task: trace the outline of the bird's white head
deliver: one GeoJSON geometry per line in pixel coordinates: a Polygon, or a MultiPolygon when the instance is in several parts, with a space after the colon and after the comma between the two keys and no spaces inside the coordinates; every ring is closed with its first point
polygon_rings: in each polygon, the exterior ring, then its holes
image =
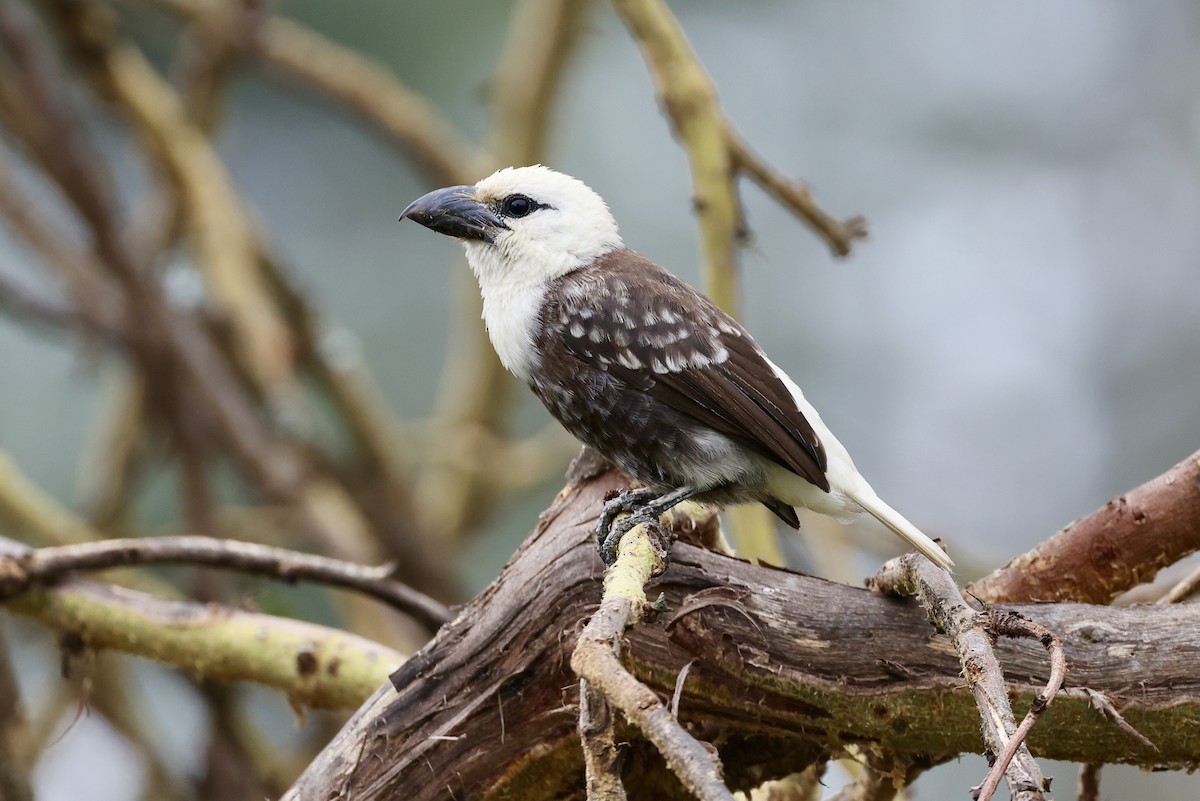
{"type": "Polygon", "coordinates": [[[436,190],[416,200],[400,215],[441,233],[459,238],[486,294],[489,283],[529,286],[542,285],[622,246],[616,222],[602,198],[582,181],[543,166],[503,168],[472,186],[459,186],[436,190]]]}
{"type": "Polygon", "coordinates": [[[436,190],[414,201],[401,215],[433,230],[460,239],[480,286],[483,302],[483,314],[493,346],[505,367],[526,381],[539,358],[532,339],[548,283],[623,245],[614,219],[601,197],[579,180],[541,166],[502,169],[472,186],[457,186],[436,190]]]}

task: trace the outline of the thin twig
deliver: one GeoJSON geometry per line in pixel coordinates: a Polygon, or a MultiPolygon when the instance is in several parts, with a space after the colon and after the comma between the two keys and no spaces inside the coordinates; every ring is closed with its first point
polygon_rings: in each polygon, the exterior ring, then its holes
{"type": "MultiPolygon", "coordinates": [[[[867,584],[875,590],[900,595],[915,595],[936,627],[948,636],[960,657],[963,675],[975,696],[987,750],[991,755],[1001,755],[1015,738],[1017,727],[1008,697],[1002,669],[996,657],[990,630],[991,617],[974,611],[967,603],[950,575],[922,556],[910,553],[886,563],[867,584]]],[[[1022,739],[1017,741],[1016,752],[1004,773],[1013,801],[1041,801],[1044,797],[1045,779],[1022,739]]]]}
{"type": "Polygon", "coordinates": [[[1164,604],[1179,603],[1188,599],[1200,589],[1200,565],[1196,565],[1184,578],[1180,580],[1166,593],[1156,603],[1164,604]]]}
{"type": "Polygon", "coordinates": [[[211,537],[182,535],[152,538],[103,540],[91,543],[22,550],[18,556],[11,551],[17,544],[0,536],[0,547],[10,552],[0,556],[0,601],[72,572],[105,569],[121,566],[174,563],[219,567],[288,581],[310,581],[353,590],[381,601],[411,616],[435,630],[453,618],[450,610],[431,598],[395,580],[392,565],[369,567],[326,557],[257,544],[216,539],[211,537]]]}
{"type": "Polygon", "coordinates": [[[664,569],[672,535],[661,526],[639,526],[624,536],[620,543],[616,563],[605,573],[605,587],[600,606],[579,637],[571,661],[572,669],[615,707],[654,744],[670,769],[687,789],[702,801],[733,801],[733,796],[723,782],[719,759],[686,731],[653,691],[630,674],[621,663],[619,652],[624,629],[640,620],[647,607],[644,589],[645,583],[664,569]]]}
{"type": "MultiPolygon", "coordinates": [[[[681,27],[663,0],[614,0],[614,7],[640,45],[665,112],[690,158],[697,211],[703,233],[705,257],[710,269],[730,259],[729,249],[742,239],[744,227],[733,181],[741,170],[818,235],[837,256],[848,255],[855,240],[866,235],[865,223],[859,216],[841,223],[818,207],[807,189],[784,178],[754,153],[729,122],[720,106],[715,86],[685,37],[681,27]]],[[[719,304],[735,296],[727,279],[705,284],[719,304]]]]}
{"type": "Polygon", "coordinates": [[[672,717],[678,719],[679,715],[679,709],[683,691],[689,673],[696,660],[692,659],[684,665],[677,677],[670,707],[672,717]]]}
{"type": "Polygon", "coordinates": [[[615,741],[614,722],[610,705],[602,694],[590,688],[586,679],[580,678],[580,689],[579,732],[584,755],[587,796],[588,801],[626,801],[626,795],[620,773],[621,753],[615,741]]]}
{"type": "Polygon", "coordinates": [[[738,245],[742,239],[744,224],[734,181],[735,170],[726,129],[726,121],[711,78],[689,44],[677,20],[662,0],[614,0],[614,7],[641,49],[661,104],[688,157],[692,180],[693,200],[701,235],[704,289],[715,302],[735,315],[738,304],[738,245]]]}
{"type": "Polygon", "coordinates": [[[987,613],[989,621],[989,627],[994,636],[1036,639],[1046,648],[1050,656],[1051,669],[1046,688],[1033,701],[1024,719],[993,764],[979,791],[978,801],[989,801],[1017,751],[1034,725],[1055,697],[1062,685],[1067,668],[1064,650],[1060,639],[1045,627],[1016,614],[990,608],[987,613]]]}
{"type": "Polygon", "coordinates": [[[862,216],[855,216],[843,221],[834,218],[816,204],[809,189],[801,183],[789,180],[754,152],[741,136],[729,126],[728,137],[734,163],[777,202],[803,221],[826,242],[835,255],[844,256],[849,254],[855,241],[869,236],[866,221],[862,216]]]}
{"type": "Polygon", "coordinates": [[[1090,688],[1083,688],[1082,691],[1069,691],[1073,694],[1080,692],[1085,693],[1092,706],[1115,725],[1118,729],[1142,745],[1155,751],[1159,750],[1158,746],[1129,723],[1125,719],[1105,694],[1090,688]]]}
{"type": "Polygon", "coordinates": [[[11,159],[5,148],[0,147],[0,211],[7,225],[28,248],[39,257],[42,263],[60,279],[81,317],[105,322],[103,327],[119,331],[126,329],[121,323],[126,313],[125,306],[112,286],[101,277],[101,272],[91,253],[73,244],[58,226],[53,225],[37,211],[28,194],[14,181],[6,163],[11,159]]]}

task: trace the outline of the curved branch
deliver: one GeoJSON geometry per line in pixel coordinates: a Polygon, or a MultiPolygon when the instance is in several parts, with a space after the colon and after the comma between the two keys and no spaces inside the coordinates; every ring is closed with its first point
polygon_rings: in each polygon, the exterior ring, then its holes
{"type": "Polygon", "coordinates": [[[1200,549],[1200,450],[1163,474],[1130,491],[1109,501],[1105,506],[1065,527],[1053,536],[987,576],[967,586],[968,591],[991,602],[1072,601],[1106,604],[1122,592],[1152,579],[1159,570],[1200,549]]]}
{"type": "Polygon", "coordinates": [[[768,193],[813,230],[837,256],[848,255],[855,240],[866,236],[865,224],[860,216],[841,223],[817,207],[806,187],[789,181],[762,161],[743,140],[722,112],[713,82],[689,44],[679,24],[663,0],[614,0],[614,6],[642,49],[662,105],[687,152],[691,164],[697,212],[701,224],[707,268],[705,287],[717,303],[731,310],[735,296],[732,250],[742,236],[743,223],[733,181],[738,171],[744,171],[768,193]],[[727,270],[727,275],[719,275],[717,270],[727,270]]]}
{"type": "Polygon", "coordinates": [[[715,302],[734,315],[738,306],[737,271],[737,246],[743,233],[743,220],[734,182],[735,167],[729,145],[726,119],[719,103],[715,86],[691,47],[677,21],[665,4],[657,0],[614,0],[614,7],[641,48],[661,103],[688,156],[693,186],[693,200],[701,233],[704,266],[703,287],[715,302]]]}
{"type": "MultiPolygon", "coordinates": [[[[431,182],[438,185],[472,183],[491,161],[487,155],[474,149],[427,99],[407,87],[383,66],[299,23],[280,16],[268,16],[261,20],[247,43],[252,53],[280,76],[329,98],[368,124],[415,161],[431,182]]],[[[196,0],[145,0],[152,4],[206,26],[218,37],[228,34],[215,26],[207,4],[196,0]]]]}
{"type": "MultiPolygon", "coordinates": [[[[758,158],[747,146],[723,113],[714,83],[690,45],[677,20],[662,0],[614,0],[614,6],[641,49],[661,104],[688,157],[692,177],[693,201],[700,230],[703,258],[703,289],[716,304],[737,317],[739,302],[738,251],[746,230],[736,184],[737,172],[744,171],[822,237],[839,256],[848,253],[853,239],[866,233],[861,218],[841,224],[819,209],[806,188],[790,183],[758,158]]],[[[774,563],[782,563],[772,516],[761,506],[737,507],[728,518],[740,554],[774,563]]]]}
{"type": "Polygon", "coordinates": [[[15,543],[0,536],[0,602],[71,572],[106,569],[114,567],[155,564],[188,564],[224,568],[289,581],[310,581],[357,591],[391,606],[435,630],[453,618],[450,610],[442,604],[394,579],[392,565],[370,567],[331,558],[252,543],[223,540],[205,536],[168,536],[155,538],[109,539],[90,543],[26,550],[19,554],[5,554],[15,543]]]}
{"type": "Polygon", "coordinates": [[[146,594],[72,577],[49,588],[36,588],[3,602],[3,607],[70,636],[81,647],[118,650],[172,665],[194,675],[219,681],[250,681],[284,691],[293,705],[321,708],[351,708],[362,702],[405,659],[397,652],[361,637],[323,626],[218,606],[165,600],[146,594]]]}
{"type": "Polygon", "coordinates": [[[107,38],[91,12],[75,8],[61,16],[68,38],[86,60],[90,77],[102,87],[102,93],[115,103],[151,145],[159,166],[175,185],[185,207],[186,218],[194,234],[197,261],[218,307],[228,318],[237,343],[236,351],[260,391],[269,396],[293,378],[291,333],[273,303],[257,265],[257,257],[247,213],[225,167],[200,129],[193,124],[177,93],[159,76],[134,46],[107,38]]]}
{"type": "Polygon", "coordinates": [[[652,690],[629,673],[620,662],[620,642],[626,627],[637,624],[648,610],[644,586],[654,576],[662,574],[674,538],[659,526],[641,526],[627,533],[619,543],[617,560],[606,573],[601,604],[580,635],[571,658],[571,667],[585,682],[588,689],[593,688],[615,707],[650,740],[686,788],[702,801],[733,801],[733,796],[723,782],[721,763],[684,729],[667,707],[652,690]]]}
{"type": "Polygon", "coordinates": [[[455,184],[472,183],[487,170],[488,157],[469,146],[433,105],[399,81],[388,71],[363,56],[337,44],[298,23],[279,17],[269,17],[262,25],[253,42],[254,52],[283,77],[322,93],[367,122],[414,160],[434,184],[455,184]]]}

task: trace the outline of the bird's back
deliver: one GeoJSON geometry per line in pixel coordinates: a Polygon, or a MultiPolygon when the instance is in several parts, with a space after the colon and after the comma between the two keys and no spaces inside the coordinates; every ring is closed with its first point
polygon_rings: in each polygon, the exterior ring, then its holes
{"type": "Polygon", "coordinates": [[[644,481],[675,486],[700,468],[713,483],[745,480],[728,472],[746,465],[719,464],[729,442],[759,454],[800,475],[819,488],[826,489],[824,448],[788,391],[746,330],[693,288],[653,262],[632,251],[620,249],[551,282],[544,296],[535,343],[542,363],[530,385],[555,416],[574,434],[644,481]]]}

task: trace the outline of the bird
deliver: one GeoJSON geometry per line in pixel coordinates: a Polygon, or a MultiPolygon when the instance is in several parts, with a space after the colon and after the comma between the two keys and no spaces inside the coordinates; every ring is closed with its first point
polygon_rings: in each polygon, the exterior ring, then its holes
{"type": "Polygon", "coordinates": [[[431,191],[409,204],[399,217],[459,240],[481,290],[483,319],[491,342],[504,367],[531,388],[548,410],[572,435],[633,477],[641,486],[608,500],[598,522],[601,557],[611,566],[620,537],[640,523],[657,523],[663,513],[687,498],[720,506],[760,502],[792,528],[799,528],[796,506],[846,521],[865,511],[934,563],[950,571],[954,564],[942,548],[878,496],[795,382],[771,360],[747,330],[702,293],[624,243],[606,201],[581,180],[541,165],[502,168],[474,185],[451,186],[431,191]]]}

